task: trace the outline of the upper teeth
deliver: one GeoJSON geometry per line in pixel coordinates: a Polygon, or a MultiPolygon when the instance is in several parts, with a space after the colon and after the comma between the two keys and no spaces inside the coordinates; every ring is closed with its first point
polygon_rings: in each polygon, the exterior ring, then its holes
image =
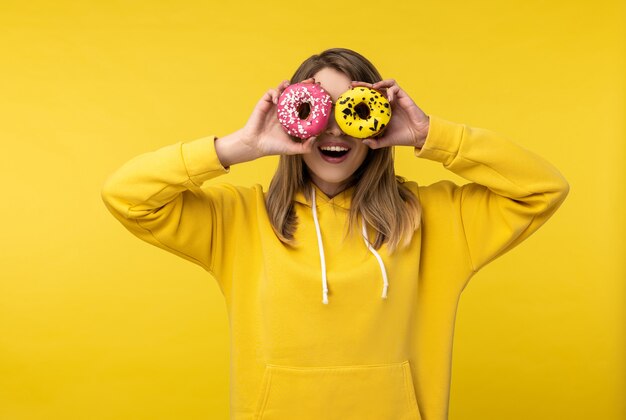
{"type": "Polygon", "coordinates": [[[338,152],[342,151],[346,151],[350,150],[346,147],[340,146],[323,146],[322,145],[321,150],[328,151],[333,151],[338,152]]]}

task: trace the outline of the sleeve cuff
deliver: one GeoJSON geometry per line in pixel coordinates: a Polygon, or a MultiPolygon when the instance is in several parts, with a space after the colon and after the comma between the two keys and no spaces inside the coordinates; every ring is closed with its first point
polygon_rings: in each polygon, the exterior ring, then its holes
{"type": "Polygon", "coordinates": [[[216,137],[212,135],[188,142],[181,143],[181,153],[183,161],[190,179],[193,183],[199,186],[206,180],[228,173],[231,168],[224,168],[217,155],[214,144],[216,137]]]}
{"type": "Polygon", "coordinates": [[[425,143],[421,149],[415,147],[415,156],[439,162],[446,166],[450,165],[458,153],[465,128],[463,124],[454,123],[435,116],[429,115],[429,129],[425,143]]]}

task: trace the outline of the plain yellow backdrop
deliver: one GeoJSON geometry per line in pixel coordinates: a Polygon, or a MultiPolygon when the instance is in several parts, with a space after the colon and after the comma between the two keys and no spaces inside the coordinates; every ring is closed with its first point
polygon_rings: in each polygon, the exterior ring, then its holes
{"type": "MultiPolygon", "coordinates": [[[[485,267],[464,290],[457,317],[450,408],[450,420],[521,420],[582,419],[615,420],[626,418],[625,347],[625,111],[625,5],[621,0],[571,1],[452,1],[358,2],[320,1],[314,3],[197,1],[1,1],[0,6],[0,119],[2,193],[0,249],[0,420],[141,419],[226,419],[228,415],[229,335],[225,305],[215,282],[199,267],[136,239],[109,214],[100,199],[100,188],[107,175],[133,156],[182,140],[191,140],[211,134],[223,135],[242,127],[261,94],[290,76],[303,59],[328,47],[353,48],[372,60],[386,78],[395,78],[425,112],[456,122],[492,129],[551,161],[571,183],[571,193],[562,207],[542,229],[514,250],[485,267]]],[[[415,158],[410,150],[397,150],[397,172],[424,185],[444,178],[466,183],[437,164],[415,158]]],[[[270,157],[233,167],[228,181],[246,185],[268,183],[278,160],[270,157]]]]}

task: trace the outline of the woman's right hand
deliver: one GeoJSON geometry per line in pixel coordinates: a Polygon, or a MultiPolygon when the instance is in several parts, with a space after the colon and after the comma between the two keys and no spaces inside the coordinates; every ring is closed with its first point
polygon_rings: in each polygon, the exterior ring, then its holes
{"type": "MultiPolygon", "coordinates": [[[[218,139],[215,143],[219,159],[224,167],[270,155],[295,154],[302,154],[311,152],[316,137],[312,137],[301,142],[295,141],[284,130],[277,117],[277,103],[281,94],[289,85],[289,81],[283,81],[277,88],[268,90],[258,102],[244,127],[233,134],[218,139]]],[[[302,83],[313,83],[315,79],[309,78],[302,83]]]]}

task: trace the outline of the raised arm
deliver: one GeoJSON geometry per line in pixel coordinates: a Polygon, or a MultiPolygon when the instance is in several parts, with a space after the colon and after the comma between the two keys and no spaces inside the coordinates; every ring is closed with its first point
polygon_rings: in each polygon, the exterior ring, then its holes
{"type": "Polygon", "coordinates": [[[194,262],[214,274],[224,293],[229,287],[219,274],[231,264],[236,236],[230,234],[236,224],[249,220],[254,207],[244,204],[250,200],[254,200],[253,190],[225,185],[202,187],[205,181],[228,172],[230,165],[273,154],[304,153],[311,150],[314,138],[302,143],[293,142],[280,126],[276,117],[276,103],[280,93],[289,83],[283,82],[275,89],[268,90],[258,102],[245,126],[234,133],[220,138],[209,136],[188,142],[179,142],[133,158],[112,174],[103,185],[101,193],[104,203],[114,216],[131,232],[147,242],[194,262]]]}
{"type": "Polygon", "coordinates": [[[491,131],[450,122],[431,115],[428,136],[422,148],[415,148],[416,156],[440,162],[447,169],[472,182],[449,190],[451,204],[457,208],[468,249],[470,262],[475,272],[489,262],[511,249],[528,237],[547,221],[563,202],[569,191],[569,184],[555,167],[539,156],[491,131]]]}
{"type": "Polygon", "coordinates": [[[202,191],[200,187],[204,181],[229,172],[221,164],[214,148],[215,136],[209,136],[186,143],[180,142],[133,158],[108,177],[101,192],[104,203],[113,215],[131,232],[145,241],[189,260],[211,272],[218,257],[220,246],[214,246],[224,240],[224,230],[228,225],[228,219],[223,217],[221,209],[234,193],[224,188],[215,188],[202,191]]]}
{"type": "MultiPolygon", "coordinates": [[[[358,82],[353,85],[366,85],[385,92],[392,106],[393,116],[382,138],[364,140],[372,148],[401,145],[414,147],[416,156],[440,162],[447,169],[472,182],[460,187],[450,182],[443,182],[438,185],[439,197],[434,201],[454,207],[451,214],[458,218],[455,222],[459,227],[458,231],[466,242],[470,267],[474,272],[526,239],[550,218],[568,195],[569,185],[557,169],[544,159],[492,131],[447,121],[435,116],[427,116],[399,86],[392,78],[373,84],[358,82]]],[[[447,220],[440,220],[435,222],[445,224],[447,220]]]]}

